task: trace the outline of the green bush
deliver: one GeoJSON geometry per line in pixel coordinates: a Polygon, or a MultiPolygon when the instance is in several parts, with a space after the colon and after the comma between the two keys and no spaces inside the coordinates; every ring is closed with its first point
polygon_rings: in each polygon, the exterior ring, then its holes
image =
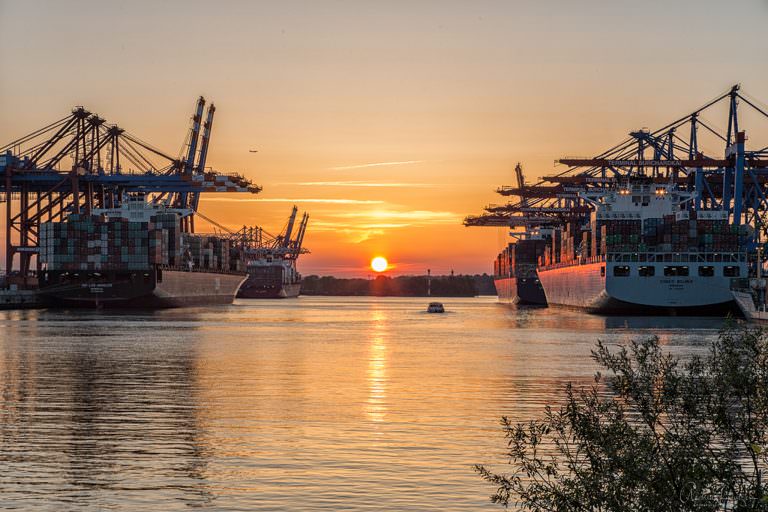
{"type": "Polygon", "coordinates": [[[727,326],[713,344],[707,356],[683,360],[663,352],[656,337],[611,352],[601,341],[591,355],[608,375],[597,374],[593,385],[577,389],[568,384],[562,407],[547,407],[542,419],[518,424],[503,417],[502,424],[508,443],[508,456],[512,471],[500,475],[481,465],[475,468],[484,479],[498,487],[491,501],[521,510],[540,511],[768,511],[768,496],[764,479],[768,451],[768,336],[762,330],[727,326]]]}

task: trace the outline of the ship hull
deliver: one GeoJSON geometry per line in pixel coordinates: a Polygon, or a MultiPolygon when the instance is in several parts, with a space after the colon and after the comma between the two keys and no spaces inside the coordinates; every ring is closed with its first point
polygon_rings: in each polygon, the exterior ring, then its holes
{"type": "Polygon", "coordinates": [[[725,277],[713,277],[665,276],[641,277],[635,272],[625,277],[614,277],[613,264],[602,262],[539,269],[539,277],[542,283],[548,304],[581,309],[594,313],[630,315],[634,314],[687,315],[722,315],[738,311],[729,288],[730,279],[725,277]]]}
{"type": "Polygon", "coordinates": [[[38,294],[36,290],[0,290],[0,310],[36,309],[46,308],[46,301],[38,294]]]}
{"type": "Polygon", "coordinates": [[[45,272],[39,293],[54,305],[69,307],[96,308],[131,308],[150,309],[201,306],[232,303],[239,287],[247,275],[207,272],[191,272],[176,270],[137,270],[135,271],[106,271],[97,276],[91,271],[76,272],[50,271],[45,272]]]}
{"type": "Polygon", "coordinates": [[[524,278],[518,278],[514,277],[504,278],[498,277],[494,281],[500,302],[524,306],[546,306],[547,302],[545,294],[539,279],[534,277],[524,278]]]}
{"type": "Polygon", "coordinates": [[[263,284],[257,284],[249,285],[247,278],[236,295],[239,298],[294,298],[299,296],[301,285],[300,283],[280,284],[267,285],[263,284]]]}

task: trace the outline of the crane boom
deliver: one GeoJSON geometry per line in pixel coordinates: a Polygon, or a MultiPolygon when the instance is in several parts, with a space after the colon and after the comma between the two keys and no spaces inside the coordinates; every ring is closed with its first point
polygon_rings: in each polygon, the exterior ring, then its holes
{"type": "Polygon", "coordinates": [[[200,125],[202,118],[205,101],[204,96],[199,96],[195,113],[192,119],[192,126],[187,157],[185,163],[185,174],[192,174],[193,170],[200,130],[200,125]]]}
{"type": "Polygon", "coordinates": [[[201,147],[199,153],[198,161],[195,169],[197,174],[200,174],[204,171],[207,155],[215,110],[215,105],[211,102],[207,112],[207,118],[203,126],[203,132],[201,142],[201,147]]]}
{"type": "Polygon", "coordinates": [[[305,212],[302,218],[297,236],[294,247],[294,257],[297,257],[301,250],[309,218],[309,214],[305,212]]]}
{"type": "Polygon", "coordinates": [[[284,237],[284,243],[287,247],[290,243],[291,237],[298,209],[297,206],[294,205],[287,225],[284,237]]]}
{"type": "MultiPolygon", "coordinates": [[[[526,187],[525,183],[525,179],[521,163],[519,161],[515,167],[515,171],[518,187],[520,190],[524,190],[526,187]]],[[[521,196],[521,204],[524,206],[528,206],[528,198],[525,196],[521,196]]]]}

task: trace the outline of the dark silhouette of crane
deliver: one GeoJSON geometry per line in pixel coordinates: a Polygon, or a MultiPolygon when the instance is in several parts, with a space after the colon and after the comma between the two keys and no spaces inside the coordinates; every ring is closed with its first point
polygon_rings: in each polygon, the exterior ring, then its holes
{"type": "MultiPolygon", "coordinates": [[[[520,162],[518,162],[515,167],[515,173],[517,181],[518,187],[521,191],[526,188],[525,179],[522,166],[520,162]]],[[[522,196],[521,200],[521,204],[524,208],[528,206],[528,200],[526,196],[522,196]]]]}

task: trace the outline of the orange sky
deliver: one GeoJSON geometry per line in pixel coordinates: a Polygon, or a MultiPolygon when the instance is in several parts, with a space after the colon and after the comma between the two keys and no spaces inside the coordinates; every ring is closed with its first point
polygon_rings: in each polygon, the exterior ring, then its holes
{"type": "Polygon", "coordinates": [[[201,212],[225,225],[260,224],[273,233],[280,230],[294,202],[312,215],[305,243],[313,253],[299,260],[302,273],[366,276],[372,255],[387,255],[396,273],[487,272],[503,238],[497,230],[462,228],[461,218],[503,198],[492,193],[496,186],[512,182],[514,162],[522,161],[530,179],[553,172],[558,156],[593,154],[622,139],[632,128],[657,126],[696,107],[739,81],[750,94],[768,102],[768,72],[762,64],[768,45],[762,33],[768,17],[768,3],[748,0],[735,7],[723,2],[626,2],[394,1],[176,2],[0,1],[0,142],[7,142],[65,115],[73,105],[82,105],[175,155],[179,151],[197,95],[203,94],[218,106],[208,161],[216,170],[241,172],[265,188],[258,196],[217,196],[202,200],[201,212]]]}

